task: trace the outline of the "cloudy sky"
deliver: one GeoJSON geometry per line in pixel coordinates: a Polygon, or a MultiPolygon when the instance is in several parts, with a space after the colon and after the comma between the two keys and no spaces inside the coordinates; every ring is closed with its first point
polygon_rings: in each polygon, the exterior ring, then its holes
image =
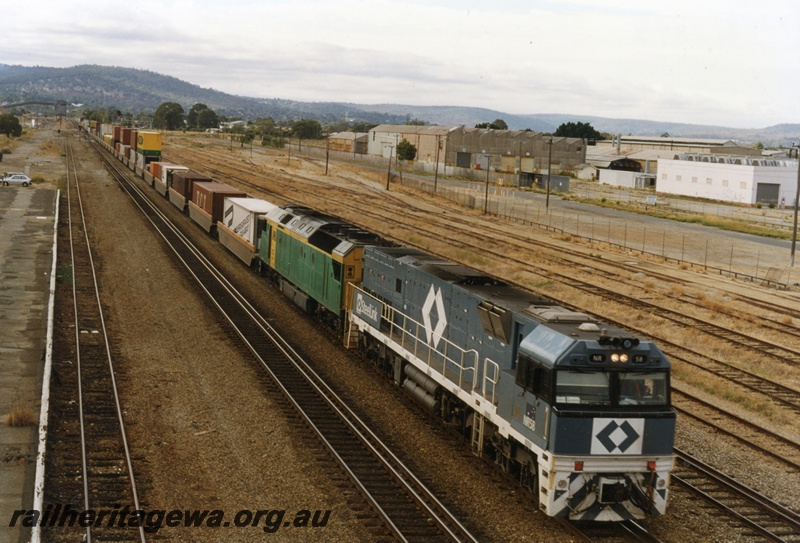
{"type": "Polygon", "coordinates": [[[495,0],[281,0],[30,0],[3,3],[3,27],[0,63],[65,67],[87,63],[145,69],[173,76],[198,85],[245,96],[313,101],[475,106],[511,113],[565,113],[756,128],[800,121],[800,8],[798,0],[495,0]]]}

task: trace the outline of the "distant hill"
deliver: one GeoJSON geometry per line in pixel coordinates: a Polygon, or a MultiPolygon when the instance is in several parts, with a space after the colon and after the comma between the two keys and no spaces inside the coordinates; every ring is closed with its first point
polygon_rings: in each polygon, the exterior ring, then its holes
{"type": "Polygon", "coordinates": [[[744,144],[763,143],[768,146],[789,146],[800,141],[800,124],[783,124],[757,129],[740,129],[725,127],[661,122],[636,119],[618,119],[576,114],[539,114],[517,115],[484,108],[449,106],[421,106],[397,104],[378,104],[374,105],[332,102],[303,102],[281,99],[261,99],[237,96],[202,87],[168,76],[149,71],[128,68],[85,65],[63,68],[13,66],[0,64],[0,104],[33,101],[54,101],[63,99],[72,104],[82,104],[81,109],[107,109],[113,107],[127,113],[152,113],[162,102],[171,101],[181,104],[187,112],[194,103],[203,102],[222,116],[247,118],[270,117],[277,120],[315,119],[323,123],[347,120],[379,124],[402,124],[409,120],[420,120],[429,124],[474,126],[479,123],[503,119],[511,129],[530,129],[543,132],[552,132],[562,123],[573,121],[589,122],[600,132],[653,136],[667,133],[675,137],[695,137],[736,140],[744,144]]]}

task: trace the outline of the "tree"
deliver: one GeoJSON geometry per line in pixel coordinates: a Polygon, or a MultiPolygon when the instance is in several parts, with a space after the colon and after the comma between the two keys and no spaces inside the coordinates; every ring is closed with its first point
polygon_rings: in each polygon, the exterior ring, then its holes
{"type": "Polygon", "coordinates": [[[302,119],[292,124],[292,132],[294,136],[301,140],[304,139],[320,139],[322,134],[322,126],[317,120],[302,119]]]}
{"type": "Polygon", "coordinates": [[[592,127],[590,123],[578,122],[570,122],[566,123],[562,123],[557,129],[553,136],[564,137],[582,138],[590,140],[598,140],[603,139],[602,134],[592,127]]]}
{"type": "Polygon", "coordinates": [[[207,105],[202,103],[195,103],[190,109],[186,117],[186,123],[187,129],[192,130],[198,128],[198,116],[199,112],[209,109],[207,105]]]}
{"type": "Polygon", "coordinates": [[[416,147],[405,139],[397,144],[397,158],[400,160],[414,160],[416,156],[417,151],[416,147]]]}
{"type": "Polygon", "coordinates": [[[491,129],[502,130],[508,130],[508,125],[503,119],[497,119],[489,124],[488,122],[476,124],[475,128],[491,129]]]}
{"type": "Polygon", "coordinates": [[[197,113],[196,125],[198,129],[203,130],[214,128],[219,128],[220,120],[217,114],[212,109],[207,108],[202,110],[197,113]]]}
{"type": "Polygon", "coordinates": [[[180,104],[173,102],[163,102],[156,110],[154,114],[153,124],[154,128],[170,130],[176,130],[184,128],[184,109],[180,104]]]}
{"type": "Polygon", "coordinates": [[[22,127],[17,117],[12,114],[2,114],[0,117],[0,133],[6,134],[7,138],[13,137],[18,137],[22,135],[22,127]]]}
{"type": "Polygon", "coordinates": [[[186,125],[189,130],[202,130],[219,127],[220,119],[218,115],[205,104],[201,103],[195,103],[190,109],[186,117],[186,125]]]}

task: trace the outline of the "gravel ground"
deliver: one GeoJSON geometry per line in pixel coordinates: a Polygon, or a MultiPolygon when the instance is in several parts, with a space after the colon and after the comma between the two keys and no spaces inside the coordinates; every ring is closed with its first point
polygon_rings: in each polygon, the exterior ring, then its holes
{"type": "MultiPolygon", "coordinates": [[[[282,541],[361,541],[375,539],[365,528],[332,477],[330,464],[310,450],[308,438],[275,402],[275,392],[242,348],[220,329],[218,321],[139,213],[87,149],[83,163],[84,195],[101,272],[102,295],[125,377],[121,385],[129,433],[144,502],[149,509],[220,509],[231,515],[242,509],[286,510],[287,517],[302,509],[332,511],[326,528],[285,528],[270,537],[282,541]]],[[[293,337],[338,390],[354,402],[355,408],[401,450],[421,475],[450,502],[457,503],[468,523],[487,541],[573,541],[555,523],[538,512],[532,499],[471,456],[465,444],[437,425],[362,362],[353,358],[329,337],[309,329],[309,322],[282,298],[208,237],[199,236],[205,250],[249,290],[278,326],[293,337]]],[[[764,486],[786,497],[797,480],[781,476],[781,470],[702,429],[679,420],[678,444],[717,465],[731,466],[735,476],[768,482],[764,486]]],[[[735,541],[740,537],[711,511],[676,488],[667,516],[645,523],[661,540],[679,543],[702,540],[735,541]]],[[[179,541],[264,541],[266,536],[260,528],[192,529],[162,528],[158,537],[179,541]]]]}

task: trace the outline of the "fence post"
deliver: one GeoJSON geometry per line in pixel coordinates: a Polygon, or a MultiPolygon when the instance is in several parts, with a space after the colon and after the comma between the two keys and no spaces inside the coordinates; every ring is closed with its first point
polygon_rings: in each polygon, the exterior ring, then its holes
{"type": "Polygon", "coordinates": [[[731,248],[729,264],[729,273],[733,272],[732,271],[732,264],[734,248],[734,246],[732,243],[731,248]]]}
{"type": "Polygon", "coordinates": [[[685,239],[686,235],[684,234],[683,233],[682,241],[681,258],[681,262],[683,262],[685,257],[685,239]]]}
{"type": "Polygon", "coordinates": [[[624,231],[623,248],[627,249],[627,222],[624,226],[624,231]]]}

